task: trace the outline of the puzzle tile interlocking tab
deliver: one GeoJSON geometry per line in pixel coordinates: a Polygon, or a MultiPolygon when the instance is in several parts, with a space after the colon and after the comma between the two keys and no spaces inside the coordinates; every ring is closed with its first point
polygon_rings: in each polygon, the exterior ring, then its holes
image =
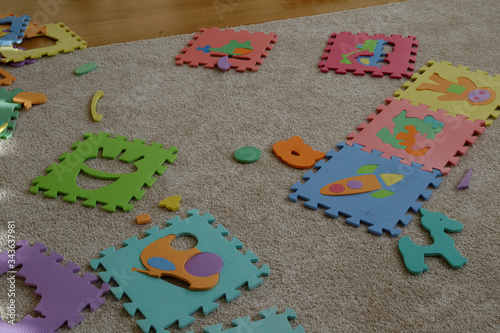
{"type": "Polygon", "coordinates": [[[353,132],[349,134],[346,143],[350,145],[356,143],[364,146],[363,150],[371,153],[372,149],[383,152],[382,157],[390,158],[392,156],[402,158],[402,163],[409,164],[416,162],[423,165],[422,169],[431,172],[436,168],[445,176],[450,170],[449,164],[456,165],[460,159],[459,155],[464,155],[472,144],[477,140],[477,136],[484,132],[485,124],[483,120],[478,120],[474,122],[466,120],[466,116],[459,115],[455,117],[447,115],[447,111],[442,110],[432,111],[425,105],[414,106],[406,99],[400,100],[389,98],[385,101],[389,104],[379,106],[376,113],[371,114],[368,118],[369,123],[362,123],[358,128],[359,132],[353,132]]]}
{"type": "Polygon", "coordinates": [[[403,84],[404,89],[399,89],[393,94],[399,98],[411,100],[414,105],[422,104],[429,105],[429,109],[434,110],[440,109],[447,110],[449,115],[456,115],[460,114],[468,117],[468,120],[474,121],[478,119],[486,121],[486,126],[490,126],[493,120],[488,118],[497,118],[500,114],[500,75],[490,76],[487,72],[481,71],[470,71],[468,67],[462,66],[454,67],[448,62],[443,61],[439,62],[431,60],[419,70],[420,74],[414,74],[411,79],[403,84]]]}
{"type": "Polygon", "coordinates": [[[304,174],[305,183],[296,182],[291,188],[289,199],[295,202],[299,199],[305,200],[304,206],[312,209],[325,208],[325,215],[336,218],[340,214],[347,217],[346,222],[357,227],[361,223],[368,224],[368,231],[380,236],[383,231],[389,232],[391,236],[398,236],[402,230],[395,228],[399,223],[405,226],[411,221],[412,216],[406,214],[409,209],[416,213],[422,204],[418,199],[428,200],[433,191],[426,189],[430,186],[437,188],[441,182],[441,173],[437,170],[430,172],[421,170],[422,165],[414,162],[410,165],[400,163],[401,159],[396,157],[386,158],[380,157],[382,153],[374,150],[370,153],[361,150],[363,146],[356,144],[350,146],[343,142],[337,145],[339,151],[332,150],[326,154],[327,161],[323,160],[318,162],[313,168],[320,169],[316,172],[309,171],[304,174]]]}
{"type": "Polygon", "coordinates": [[[381,34],[375,34],[371,36],[365,33],[359,33],[354,35],[349,32],[342,32],[340,33],[332,33],[319,63],[319,66],[322,72],[327,72],[334,69],[337,74],[345,74],[352,71],[354,75],[364,75],[369,72],[374,77],[381,77],[389,74],[391,78],[412,77],[418,46],[418,42],[414,36],[403,37],[395,34],[388,36],[381,34]],[[388,44],[393,47],[393,51],[386,54],[382,52],[383,47],[388,44]]]}
{"type": "Polygon", "coordinates": [[[36,194],[41,190],[45,190],[44,195],[51,198],[55,198],[60,194],[66,195],[62,198],[69,202],[74,202],[78,199],[84,199],[83,206],[94,207],[98,204],[104,204],[102,209],[109,212],[116,212],[116,206],[127,212],[133,208],[133,204],[128,204],[133,198],[139,200],[146,192],[140,189],[145,185],[151,187],[157,179],[152,176],[156,173],[160,175],[164,173],[167,168],[164,163],[173,163],[177,156],[177,148],[173,147],[166,149],[162,144],[154,143],[146,145],[144,141],[136,139],[127,142],[127,137],[119,136],[112,139],[108,133],[100,132],[97,134],[87,133],[83,136],[87,139],[82,142],[78,141],[70,148],[75,149],[70,153],[66,152],[58,158],[63,162],[57,164],[53,164],[45,170],[49,173],[45,176],[38,176],[33,182],[30,192],[36,194]],[[126,163],[132,163],[138,170],[127,174],[120,173],[116,174],[104,172],[91,168],[84,163],[87,159],[96,158],[101,149],[103,158],[114,159],[120,155],[119,160],[126,163]],[[76,183],[77,177],[81,172],[94,178],[114,180],[111,184],[97,189],[88,190],[80,188],[76,183]]]}
{"type": "Polygon", "coordinates": [[[306,333],[302,325],[298,325],[294,330],[290,325],[289,320],[298,318],[296,313],[293,309],[287,308],[282,314],[276,314],[277,308],[275,307],[258,312],[263,319],[254,322],[250,322],[250,316],[243,317],[233,320],[232,323],[235,327],[224,330],[222,324],[212,326],[204,328],[204,333],[240,333],[242,332],[249,333],[306,333]]]}
{"type": "Polygon", "coordinates": [[[206,213],[202,216],[195,210],[189,210],[187,219],[181,220],[179,216],[166,222],[169,226],[160,230],[158,226],[151,228],[145,232],[147,236],[141,239],[133,237],[124,241],[124,247],[117,250],[111,247],[101,252],[101,258],[92,260],[90,264],[94,270],[101,266],[106,270],[99,272],[100,277],[107,283],[112,278],[119,286],[110,289],[119,301],[126,294],[131,301],[123,306],[132,317],[139,311],[145,318],[136,322],[144,332],[149,332],[152,327],[158,332],[170,332],[166,329],[177,322],[182,329],[195,321],[191,314],[202,308],[205,315],[217,309],[218,305],[215,301],[225,296],[227,303],[240,296],[239,288],[247,284],[249,289],[259,286],[264,281],[259,277],[269,275],[269,269],[266,264],[259,268],[255,264],[259,259],[249,250],[244,254],[239,250],[243,245],[237,238],[227,239],[228,232],[226,228],[220,224],[216,228],[211,225],[215,220],[210,214],[206,213]],[[217,255],[222,259],[223,265],[216,286],[208,290],[190,290],[177,286],[157,277],[140,272],[137,268],[145,268],[141,259],[141,254],[151,243],[171,235],[179,236],[188,235],[197,239],[196,248],[205,253],[209,252],[217,255]]]}
{"type": "Polygon", "coordinates": [[[12,333],[17,332],[21,333],[30,332],[54,332],[66,323],[71,329],[85,318],[80,314],[88,305],[93,312],[106,301],[102,295],[110,291],[109,285],[105,283],[99,288],[94,285],[100,279],[88,272],[82,277],[74,273],[80,272],[80,267],[70,261],[64,266],[60,263],[64,257],[56,252],[46,255],[42,252],[48,251],[45,245],[38,242],[31,246],[26,239],[17,243],[15,250],[8,250],[0,253],[0,274],[11,272],[18,267],[22,266],[15,276],[25,278],[25,284],[36,287],[35,294],[42,297],[34,310],[41,317],[33,317],[28,315],[15,324],[11,325],[0,319],[0,331],[12,333]],[[12,258],[16,259],[12,261],[8,261],[12,258]]]}
{"type": "Polygon", "coordinates": [[[26,30],[31,19],[28,15],[24,15],[22,16],[7,16],[0,19],[0,25],[10,25],[9,30],[5,35],[0,36],[0,47],[5,47],[10,46],[13,44],[17,44],[21,43],[26,30]]]}
{"type": "Polygon", "coordinates": [[[49,23],[45,25],[46,33],[39,35],[55,40],[55,45],[53,45],[27,50],[22,50],[11,46],[1,47],[0,49],[1,61],[5,63],[12,62],[20,62],[28,58],[34,59],[39,58],[45,55],[52,56],[62,52],[67,53],[72,52],[77,49],[83,49],[87,47],[87,42],[70,29],[64,23],[60,22],[61,23],[49,23]]]}
{"type": "Polygon", "coordinates": [[[12,137],[13,131],[16,125],[16,120],[19,115],[19,109],[21,108],[21,104],[13,102],[13,98],[20,92],[23,90],[19,89],[15,89],[12,91],[8,91],[4,88],[0,88],[0,125],[7,122],[7,129],[0,133],[0,139],[8,139],[12,137]]]}
{"type": "Polygon", "coordinates": [[[257,71],[276,42],[278,36],[274,33],[265,34],[262,32],[256,32],[252,33],[243,30],[237,31],[230,29],[221,30],[214,27],[210,29],[204,28],[199,30],[200,32],[194,35],[192,39],[176,58],[176,65],[188,64],[192,67],[196,67],[203,65],[207,68],[214,68],[221,57],[229,56],[230,67],[240,72],[245,72],[246,70],[257,71]]]}

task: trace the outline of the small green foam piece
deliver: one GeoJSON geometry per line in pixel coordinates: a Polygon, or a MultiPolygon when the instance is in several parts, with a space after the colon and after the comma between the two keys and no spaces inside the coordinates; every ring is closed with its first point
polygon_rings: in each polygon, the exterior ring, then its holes
{"type": "Polygon", "coordinates": [[[245,163],[251,163],[259,160],[261,156],[261,151],[255,147],[251,146],[246,146],[236,150],[234,153],[234,157],[238,162],[245,163]]]}
{"type": "Polygon", "coordinates": [[[459,95],[459,94],[463,93],[466,89],[466,87],[460,85],[454,84],[453,84],[447,89],[447,93],[448,92],[454,93],[459,95]]]}
{"type": "Polygon", "coordinates": [[[92,61],[82,65],[75,70],[75,74],[78,75],[83,75],[88,73],[94,70],[97,66],[97,62],[93,61],[92,61]]]}

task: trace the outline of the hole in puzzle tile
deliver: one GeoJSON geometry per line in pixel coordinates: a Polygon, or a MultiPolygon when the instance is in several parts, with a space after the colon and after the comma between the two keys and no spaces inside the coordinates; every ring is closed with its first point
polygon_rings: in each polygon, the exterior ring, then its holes
{"type": "Polygon", "coordinates": [[[189,290],[189,284],[183,281],[173,277],[166,276],[162,276],[161,279],[166,282],[176,286],[179,287],[189,290]]]}
{"type": "Polygon", "coordinates": [[[381,56],[382,60],[377,62],[377,65],[380,66],[384,66],[389,64],[389,63],[386,59],[388,56],[388,54],[393,52],[393,48],[394,44],[392,44],[388,43],[383,46],[382,53],[383,53],[381,56]]]}
{"type": "Polygon", "coordinates": [[[25,39],[19,44],[18,43],[18,47],[21,47],[27,50],[30,50],[55,45],[57,41],[51,38],[43,36],[38,36],[40,37],[36,37],[25,39]]]}
{"type": "Polygon", "coordinates": [[[13,284],[10,278],[13,274],[6,273],[0,276],[0,288],[5,293],[0,304],[0,316],[5,322],[12,323],[17,323],[29,314],[33,317],[43,317],[34,311],[34,309],[42,298],[34,293],[36,287],[32,287],[25,284],[25,279],[16,276],[13,284]],[[10,299],[15,299],[15,317],[13,321],[9,314],[11,313],[7,307],[10,299]],[[9,297],[8,293],[14,293],[13,297],[9,297]]]}
{"type": "Polygon", "coordinates": [[[198,242],[196,238],[188,235],[184,235],[182,236],[176,237],[170,244],[173,249],[180,251],[185,251],[194,248],[197,244],[198,242]]]}
{"type": "Polygon", "coordinates": [[[121,154],[114,159],[106,158],[102,158],[102,150],[99,150],[97,157],[98,158],[88,159],[84,162],[89,168],[103,172],[118,174],[124,174],[131,173],[137,171],[137,168],[131,163],[124,162],[119,160],[121,154]]]}

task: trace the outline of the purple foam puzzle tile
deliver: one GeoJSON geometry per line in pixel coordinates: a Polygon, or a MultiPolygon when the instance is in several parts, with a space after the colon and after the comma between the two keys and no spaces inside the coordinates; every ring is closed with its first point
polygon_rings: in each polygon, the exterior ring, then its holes
{"type": "Polygon", "coordinates": [[[380,236],[383,231],[389,232],[391,236],[398,236],[402,230],[395,228],[399,224],[406,226],[411,220],[412,216],[405,214],[410,210],[416,212],[423,206],[419,199],[427,200],[432,193],[428,186],[436,188],[441,182],[441,173],[437,170],[430,172],[422,170],[420,164],[414,163],[407,165],[400,163],[400,159],[396,157],[389,159],[381,157],[381,152],[373,150],[369,153],[361,150],[362,146],[357,144],[350,146],[345,143],[338,144],[339,151],[332,150],[326,154],[327,161],[323,160],[314,165],[318,172],[307,171],[303,177],[305,183],[296,182],[291,188],[290,201],[305,200],[304,206],[312,209],[325,208],[325,214],[331,217],[338,218],[339,214],[347,217],[346,222],[354,226],[358,226],[362,223],[369,225],[368,231],[380,236]]]}
{"type": "Polygon", "coordinates": [[[93,285],[100,279],[88,272],[82,277],[76,274],[81,268],[70,261],[64,266],[59,263],[64,257],[56,252],[46,255],[42,252],[48,251],[46,246],[38,242],[31,246],[26,239],[17,243],[15,248],[0,253],[0,274],[12,274],[17,267],[22,266],[15,276],[24,277],[27,285],[36,287],[35,294],[42,297],[34,311],[42,316],[40,317],[26,316],[14,325],[12,325],[0,319],[0,332],[17,332],[21,333],[32,332],[53,332],[66,323],[71,329],[85,318],[80,314],[88,305],[93,312],[106,301],[102,296],[110,290],[109,284],[103,283],[100,289],[93,285]]]}
{"type": "Polygon", "coordinates": [[[349,32],[343,32],[339,33],[332,33],[319,63],[319,66],[322,72],[327,72],[333,70],[338,74],[345,74],[352,71],[354,75],[364,75],[369,72],[374,77],[381,77],[389,74],[391,78],[412,77],[418,46],[418,42],[414,36],[403,37],[395,34],[388,36],[381,34],[375,34],[371,36],[365,33],[359,33],[354,35],[349,32]],[[385,44],[393,47],[393,50],[387,54],[383,52],[385,44]]]}
{"type": "Polygon", "coordinates": [[[444,175],[448,174],[451,165],[456,165],[460,159],[460,155],[464,155],[472,144],[477,140],[477,136],[484,132],[486,123],[482,120],[468,121],[465,116],[459,115],[454,117],[447,114],[445,110],[432,111],[425,105],[413,106],[409,100],[397,100],[391,97],[385,101],[389,104],[379,106],[376,113],[371,114],[368,118],[369,123],[363,123],[357,127],[359,131],[350,133],[346,142],[349,146],[356,143],[365,147],[361,149],[370,153],[372,149],[383,152],[382,157],[388,158],[395,156],[402,159],[402,163],[409,164],[415,162],[423,165],[422,169],[430,172],[434,169],[438,169],[444,175]]]}

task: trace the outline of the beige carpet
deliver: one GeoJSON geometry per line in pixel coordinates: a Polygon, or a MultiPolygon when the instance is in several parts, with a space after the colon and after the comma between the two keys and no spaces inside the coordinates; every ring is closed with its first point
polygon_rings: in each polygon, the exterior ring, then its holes
{"type": "MultiPolygon", "coordinates": [[[[372,235],[364,224],[357,228],[303,206],[303,202],[289,202],[290,186],[300,180],[305,171],[288,167],[271,152],[274,143],[297,135],[316,150],[327,152],[337,145],[407,80],[319,72],[318,63],[330,34],[341,31],[413,35],[420,41],[415,68],[419,68],[431,60],[444,60],[493,74],[500,73],[499,21],[500,6],[497,0],[410,0],[402,3],[235,28],[278,33],[277,43],[258,72],[239,73],[175,65],[175,58],[194,34],[92,48],[41,59],[37,63],[19,68],[4,67],[18,78],[10,88],[46,93],[49,102],[22,111],[12,139],[0,141],[1,166],[0,181],[1,230],[0,249],[7,249],[7,221],[15,221],[16,240],[39,241],[89,272],[94,272],[88,262],[109,246],[121,247],[122,241],[133,236],[144,237],[144,231],[179,215],[183,219],[190,208],[210,213],[244,244],[244,250],[251,250],[272,270],[261,286],[250,291],[243,287],[241,297],[227,304],[223,299],[218,310],[206,316],[195,312],[196,322],[183,330],[170,326],[171,332],[203,331],[203,327],[222,322],[228,329],[233,318],[249,315],[256,321],[259,311],[276,305],[281,313],[287,307],[295,309],[299,317],[292,325],[302,324],[307,332],[500,332],[499,190],[500,168],[500,119],[493,122],[423,205],[428,210],[442,212],[464,224],[463,232],[452,235],[458,249],[470,261],[462,268],[454,270],[441,258],[428,258],[429,272],[416,276],[407,273],[397,247],[398,238],[372,235]],[[129,212],[108,213],[100,209],[29,193],[31,182],[87,133],[101,131],[179,148],[178,158],[129,212]],[[262,150],[262,158],[254,164],[240,164],[233,159],[233,151],[248,144],[262,150]],[[106,93],[97,106],[103,120],[95,123],[90,116],[90,100],[98,89],[106,93]],[[176,213],[157,206],[161,200],[173,195],[182,195],[181,206],[176,213]],[[87,61],[98,61],[98,69],[84,76],[74,76],[74,69],[87,61]],[[455,189],[470,167],[474,168],[471,187],[463,192],[455,189]],[[138,214],[151,214],[151,225],[137,225],[135,219],[138,214]]],[[[105,304],[94,313],[84,310],[85,320],[71,331],[75,332],[141,332],[135,320],[111,294],[107,294],[105,304]]],[[[18,316],[30,313],[40,299],[18,278],[18,316]]],[[[420,244],[430,244],[429,234],[420,226],[418,214],[413,214],[413,221],[401,231],[420,244]]],[[[103,161],[87,163],[108,172],[129,172],[133,170],[119,161],[103,161]]],[[[82,176],[77,182],[86,189],[100,185],[82,176]]],[[[7,291],[1,291],[3,318],[7,291]]],[[[7,290],[7,282],[2,278],[2,290],[7,290]]]]}

